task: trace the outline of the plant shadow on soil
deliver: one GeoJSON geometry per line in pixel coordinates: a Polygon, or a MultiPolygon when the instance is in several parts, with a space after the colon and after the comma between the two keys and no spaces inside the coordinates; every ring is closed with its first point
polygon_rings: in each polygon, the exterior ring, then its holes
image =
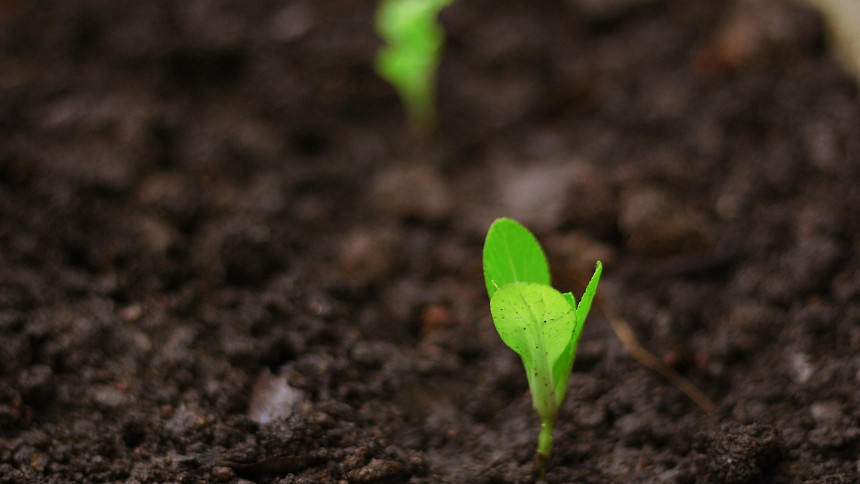
{"type": "Polygon", "coordinates": [[[860,103],[856,86],[827,55],[821,23],[812,11],[789,2],[589,1],[547,2],[459,1],[441,15],[450,37],[440,76],[440,131],[418,148],[405,130],[396,94],[370,70],[377,41],[370,27],[375,1],[137,2],[84,2],[0,2],[0,276],[0,482],[535,483],[531,470],[537,427],[521,365],[493,331],[480,268],[482,235],[496,216],[513,216],[532,228],[548,249],[557,287],[580,293],[598,257],[606,266],[600,297],[628,322],[644,346],[691,381],[718,405],[708,416],[673,386],[632,359],[596,308],[585,329],[565,405],[561,410],[547,482],[860,482],[860,195],[860,103]]]}

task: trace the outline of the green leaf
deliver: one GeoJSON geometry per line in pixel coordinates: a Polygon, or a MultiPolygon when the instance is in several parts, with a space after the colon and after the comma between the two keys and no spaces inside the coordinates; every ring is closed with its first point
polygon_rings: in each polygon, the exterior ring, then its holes
{"type": "Polygon", "coordinates": [[[600,277],[602,273],[602,263],[597,260],[595,271],[582,297],[579,305],[576,310],[578,320],[584,322],[589,312],[594,296],[596,292],[600,277]]]}
{"type": "Polygon", "coordinates": [[[577,306],[576,304],[575,297],[571,292],[568,292],[563,294],[563,295],[568,301],[571,305],[574,310],[576,310],[577,306]]]}
{"type": "Polygon", "coordinates": [[[486,287],[491,301],[496,290],[508,284],[518,282],[532,282],[550,286],[550,275],[548,263],[541,246],[531,232],[517,222],[508,218],[499,218],[493,223],[488,232],[483,249],[483,264],[486,287]]]}
{"type": "Polygon", "coordinates": [[[602,272],[602,264],[598,260],[595,271],[577,308],[573,295],[569,293],[564,294],[575,311],[575,325],[570,339],[564,351],[559,359],[555,361],[552,371],[556,402],[559,407],[565,396],[570,374],[572,369],[576,352],[583,327],[596,291],[600,276],[602,272]]]}
{"type": "Polygon", "coordinates": [[[521,356],[527,373],[534,406],[542,418],[553,418],[557,409],[553,372],[557,360],[564,355],[576,324],[575,311],[566,297],[548,285],[532,282],[518,282],[504,285],[495,292],[490,303],[493,320],[499,335],[505,343],[521,356]]]}

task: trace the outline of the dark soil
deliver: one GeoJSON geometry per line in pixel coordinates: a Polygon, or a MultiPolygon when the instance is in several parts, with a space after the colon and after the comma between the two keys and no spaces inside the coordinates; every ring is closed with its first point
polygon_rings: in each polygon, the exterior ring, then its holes
{"type": "Polygon", "coordinates": [[[3,1],[0,8],[0,482],[530,483],[538,427],[520,362],[493,330],[481,272],[482,237],[495,216],[513,216],[532,228],[547,248],[558,288],[580,293],[598,258],[604,261],[603,307],[591,311],[557,429],[547,482],[860,483],[860,101],[857,86],[828,55],[826,36],[816,12],[787,1],[603,0],[531,1],[461,0],[442,14],[450,38],[440,76],[440,127],[434,138],[420,142],[406,130],[397,96],[370,68],[378,42],[371,28],[374,1],[3,1]],[[617,312],[648,350],[700,388],[717,406],[710,416],[671,383],[633,358],[606,322],[617,312]]]}

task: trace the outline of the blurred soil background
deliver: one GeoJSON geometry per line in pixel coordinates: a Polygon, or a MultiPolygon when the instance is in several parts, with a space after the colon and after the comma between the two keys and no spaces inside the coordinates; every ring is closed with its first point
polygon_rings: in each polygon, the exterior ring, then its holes
{"type": "Polygon", "coordinates": [[[551,483],[860,483],[860,106],[857,84],[834,58],[824,21],[809,5],[780,0],[460,0],[441,14],[449,38],[439,80],[440,125],[435,137],[421,142],[407,131],[396,94],[370,67],[379,42],[372,29],[374,0],[1,1],[0,6],[0,482],[530,483],[537,425],[520,362],[493,330],[481,272],[482,238],[494,217],[513,216],[534,230],[549,254],[557,288],[580,293],[598,258],[605,264],[601,307],[593,310],[581,342],[566,402],[561,410],[547,481],[551,483]],[[699,389],[716,405],[710,413],[630,354],[608,323],[621,319],[644,348],[699,389]]]}

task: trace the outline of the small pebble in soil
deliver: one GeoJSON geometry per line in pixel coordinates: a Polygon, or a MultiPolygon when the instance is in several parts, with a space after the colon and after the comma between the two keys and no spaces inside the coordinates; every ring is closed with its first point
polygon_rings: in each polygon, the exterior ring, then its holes
{"type": "Polygon", "coordinates": [[[291,387],[284,376],[273,376],[267,367],[258,377],[252,388],[248,404],[248,415],[250,419],[260,424],[264,424],[276,419],[286,418],[290,416],[304,398],[303,392],[291,387]]]}

